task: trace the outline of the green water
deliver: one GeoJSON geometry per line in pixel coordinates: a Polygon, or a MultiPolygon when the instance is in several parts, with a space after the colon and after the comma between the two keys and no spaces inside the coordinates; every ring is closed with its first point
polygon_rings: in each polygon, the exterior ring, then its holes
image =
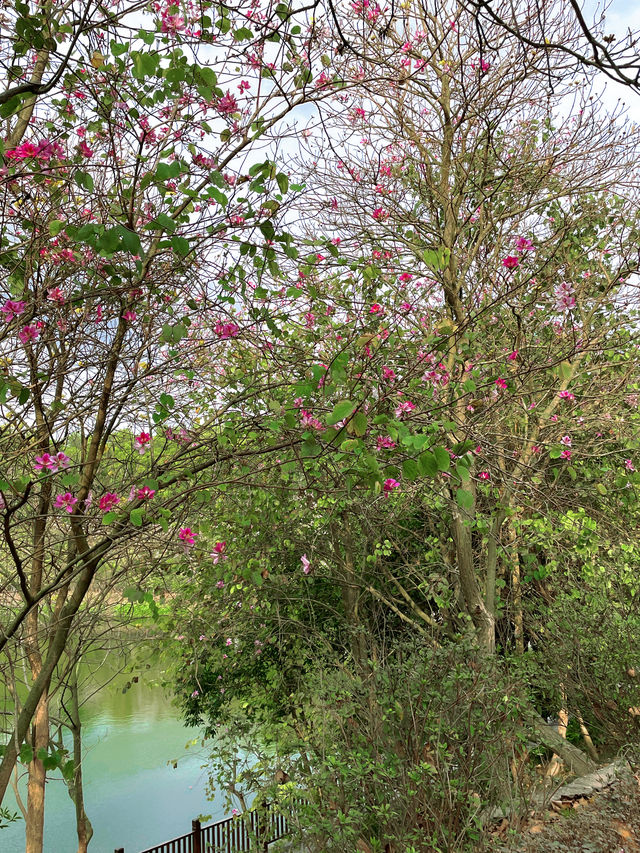
{"type": "MultiPolygon", "coordinates": [[[[214,819],[225,816],[220,798],[211,803],[205,796],[206,774],[201,768],[206,755],[200,746],[185,750],[185,745],[199,735],[196,730],[185,728],[177,718],[177,712],[161,687],[153,686],[153,675],[160,675],[152,670],[123,695],[122,687],[130,676],[117,676],[112,684],[91,697],[91,682],[85,680],[83,691],[88,697],[82,708],[84,751],[85,755],[83,767],[86,811],[93,825],[94,835],[89,847],[90,853],[113,853],[115,848],[124,847],[126,853],[134,853],[189,831],[192,819],[201,814],[212,815],[214,819]],[[176,770],[169,763],[174,759],[179,759],[176,770]]],[[[75,853],[77,848],[74,807],[58,772],[52,774],[47,786],[45,817],[45,853],[75,853]]],[[[20,820],[0,832],[0,852],[5,853],[24,853],[24,821],[20,820]]],[[[10,792],[5,799],[5,806],[16,811],[14,796],[10,792]]],[[[105,666],[101,666],[99,680],[104,681],[105,666]]]]}

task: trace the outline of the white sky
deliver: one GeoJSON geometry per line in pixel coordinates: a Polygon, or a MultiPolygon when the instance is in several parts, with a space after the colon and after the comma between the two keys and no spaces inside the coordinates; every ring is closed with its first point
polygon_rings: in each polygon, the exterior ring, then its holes
{"type": "MultiPolygon", "coordinates": [[[[614,34],[619,38],[623,37],[629,28],[633,31],[640,31],[640,0],[611,0],[607,5],[605,28],[607,34],[614,34]]],[[[627,107],[629,117],[640,126],[640,92],[634,91],[623,85],[607,80],[603,80],[604,94],[605,103],[612,109],[618,100],[622,101],[627,107]]],[[[584,7],[585,14],[588,21],[602,9],[602,4],[593,0],[585,0],[584,7]]],[[[640,46],[637,49],[640,54],[640,46]]]]}

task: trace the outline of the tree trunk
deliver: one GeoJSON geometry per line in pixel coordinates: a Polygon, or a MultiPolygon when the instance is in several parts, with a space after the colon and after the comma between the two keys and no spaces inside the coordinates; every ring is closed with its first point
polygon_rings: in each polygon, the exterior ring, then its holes
{"type": "Polygon", "coordinates": [[[485,652],[492,655],[495,651],[495,617],[486,607],[475,573],[472,544],[471,530],[463,518],[459,507],[454,504],[452,517],[454,538],[461,591],[466,611],[471,618],[476,631],[476,635],[479,646],[485,652]]]}
{"type": "Polygon", "coordinates": [[[509,524],[509,534],[511,565],[511,583],[513,602],[514,639],[516,652],[519,656],[524,654],[524,625],[522,603],[521,576],[516,532],[513,518],[509,524]]]}
{"type": "Polygon", "coordinates": [[[548,725],[539,715],[534,722],[535,727],[542,743],[554,752],[565,764],[569,770],[579,776],[588,774],[595,771],[597,767],[593,761],[579,749],[562,737],[554,726],[548,725]]]}
{"type": "Polygon", "coordinates": [[[69,724],[73,737],[73,753],[74,769],[73,776],[67,783],[68,792],[75,806],[76,820],[76,830],[78,841],[78,848],[77,853],[87,853],[89,843],[93,835],[93,827],[85,811],[84,802],[82,764],[82,733],[79,709],[77,677],[77,671],[75,666],[70,676],[68,687],[71,693],[71,706],[69,710],[69,724]]]}
{"type": "Polygon", "coordinates": [[[48,690],[44,690],[32,722],[31,744],[34,751],[34,757],[28,768],[26,839],[25,853],[42,853],[44,834],[45,797],[46,772],[43,762],[36,756],[39,749],[48,750],[49,738],[48,690]]]}

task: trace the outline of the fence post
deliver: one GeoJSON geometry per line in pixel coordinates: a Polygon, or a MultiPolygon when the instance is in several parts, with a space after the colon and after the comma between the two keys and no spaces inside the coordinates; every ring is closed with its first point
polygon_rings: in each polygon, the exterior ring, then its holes
{"type": "Polygon", "coordinates": [[[192,821],[192,830],[193,836],[192,853],[202,853],[202,847],[201,842],[202,838],[201,833],[201,823],[197,818],[192,821]]]}

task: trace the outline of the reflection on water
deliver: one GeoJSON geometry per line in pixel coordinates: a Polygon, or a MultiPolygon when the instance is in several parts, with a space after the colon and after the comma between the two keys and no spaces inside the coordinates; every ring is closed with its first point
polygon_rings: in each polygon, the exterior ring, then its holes
{"type": "MultiPolygon", "coordinates": [[[[117,676],[111,684],[88,698],[82,709],[83,727],[85,808],[95,831],[88,849],[93,853],[113,853],[114,849],[124,846],[126,853],[133,853],[189,831],[192,819],[201,814],[212,814],[214,819],[224,816],[221,801],[209,802],[205,796],[206,776],[201,767],[205,755],[199,745],[187,751],[184,746],[198,735],[197,731],[185,728],[177,718],[177,712],[161,687],[154,686],[149,676],[159,675],[152,671],[123,694],[122,689],[129,676],[117,676]],[[176,770],[168,763],[173,759],[180,759],[176,770]]],[[[60,774],[51,774],[46,793],[45,853],[75,853],[77,848],[74,807],[60,774]]],[[[24,823],[21,819],[6,830],[0,830],[0,850],[4,853],[24,853],[24,823]]],[[[105,664],[96,675],[96,683],[105,682],[105,664]]],[[[16,807],[14,797],[8,793],[5,804],[12,810],[16,807]]],[[[88,696],[92,691],[85,677],[84,693],[88,696]]]]}

